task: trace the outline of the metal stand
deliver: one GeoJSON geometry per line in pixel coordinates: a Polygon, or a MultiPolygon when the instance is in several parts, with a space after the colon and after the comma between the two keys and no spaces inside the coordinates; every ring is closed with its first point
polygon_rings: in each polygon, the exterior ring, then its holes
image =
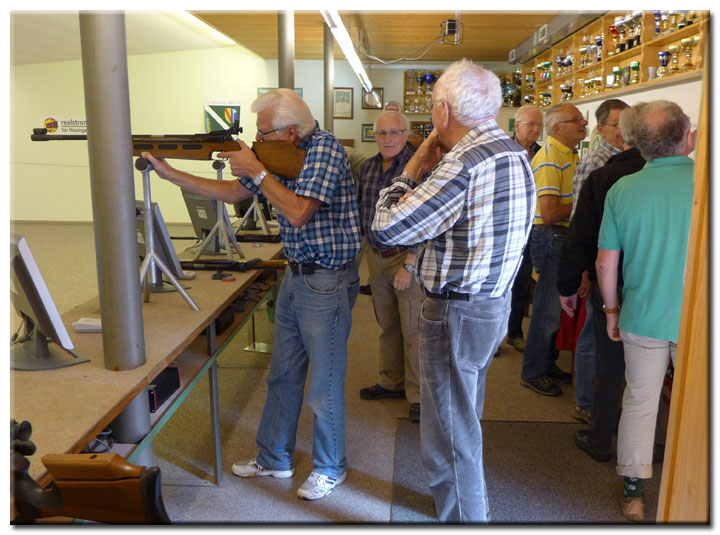
{"type": "MultiPolygon", "coordinates": [[[[170,282],[186,301],[193,310],[198,311],[199,307],[197,305],[175,278],[170,270],[155,252],[154,244],[153,219],[150,185],[150,172],[153,168],[149,161],[143,158],[138,158],[135,163],[135,168],[142,172],[143,180],[144,214],[146,253],[140,271],[140,283],[144,288],[146,283],[152,286],[157,286],[158,282],[158,276],[155,268],[159,268],[162,273],[167,277],[170,282]]],[[[143,293],[146,299],[149,300],[149,292],[145,291],[143,293]]]]}
{"type": "MultiPolygon", "coordinates": [[[[193,258],[193,261],[198,259],[207,247],[211,244],[218,232],[220,236],[220,245],[225,247],[227,260],[232,260],[232,254],[231,246],[235,248],[240,258],[246,258],[240,247],[236,239],[224,202],[218,201],[218,207],[217,222],[209,234],[198,249],[193,258]]],[[[215,160],[212,165],[217,171],[217,180],[222,180],[222,170],[225,166],[224,162],[220,160],[215,160]]]]}
{"type": "Polygon", "coordinates": [[[260,205],[258,195],[254,195],[252,204],[246,211],[239,225],[239,228],[243,228],[243,227],[250,216],[253,216],[254,221],[259,222],[262,228],[264,234],[271,234],[269,227],[260,205]]]}

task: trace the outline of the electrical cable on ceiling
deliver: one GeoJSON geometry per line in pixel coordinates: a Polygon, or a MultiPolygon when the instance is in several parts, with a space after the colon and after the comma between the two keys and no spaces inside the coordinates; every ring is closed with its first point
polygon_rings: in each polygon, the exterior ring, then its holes
{"type": "Polygon", "coordinates": [[[441,32],[426,45],[415,52],[419,56],[411,57],[403,57],[390,60],[384,60],[368,53],[364,48],[364,43],[358,43],[357,52],[368,58],[375,60],[383,64],[390,64],[402,61],[415,61],[421,59],[430,49],[435,42],[440,40],[443,45],[445,42],[445,37],[461,35],[458,41],[446,43],[453,45],[458,45],[462,43],[462,29],[463,25],[458,21],[452,21],[453,25],[449,24],[450,21],[446,20],[441,22],[441,32]]]}

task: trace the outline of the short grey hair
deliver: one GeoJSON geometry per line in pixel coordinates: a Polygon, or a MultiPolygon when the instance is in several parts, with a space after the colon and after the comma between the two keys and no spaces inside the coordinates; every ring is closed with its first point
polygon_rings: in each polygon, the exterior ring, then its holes
{"type": "Polygon", "coordinates": [[[375,119],[373,126],[374,130],[378,129],[377,128],[377,124],[380,118],[393,116],[402,119],[403,128],[407,130],[407,120],[405,116],[401,113],[393,110],[385,110],[378,115],[375,119]]]}
{"type": "Polygon", "coordinates": [[[551,107],[545,112],[544,119],[544,127],[546,132],[550,135],[552,135],[554,126],[560,122],[562,115],[562,111],[566,108],[573,105],[566,103],[561,103],[551,107]]]}
{"type": "Polygon", "coordinates": [[[254,100],[251,106],[251,112],[258,113],[269,107],[273,108],[274,112],[271,125],[275,129],[282,129],[292,126],[296,126],[298,130],[298,135],[302,139],[312,134],[316,127],[316,123],[308,106],[305,102],[294,90],[287,88],[278,88],[267,92],[254,100]]]}
{"type": "Polygon", "coordinates": [[[618,127],[620,130],[624,143],[632,147],[635,147],[637,142],[634,129],[639,113],[647,104],[646,102],[639,102],[621,111],[618,117],[618,127]]]}
{"type": "Polygon", "coordinates": [[[445,70],[436,83],[435,90],[436,100],[444,99],[448,103],[456,121],[464,127],[472,128],[488,117],[496,117],[502,103],[502,96],[499,78],[494,73],[474,64],[469,60],[463,59],[453,63],[445,70]]]}
{"type": "Polygon", "coordinates": [[[664,100],[649,102],[640,112],[633,131],[636,138],[636,145],[645,160],[650,161],[654,159],[682,154],[686,146],[688,133],[691,127],[690,119],[675,102],[664,100]]]}
{"type": "Polygon", "coordinates": [[[541,117],[543,116],[542,109],[536,105],[530,104],[524,104],[517,110],[514,117],[516,122],[522,121],[522,117],[528,112],[535,112],[539,113],[541,117]]]}

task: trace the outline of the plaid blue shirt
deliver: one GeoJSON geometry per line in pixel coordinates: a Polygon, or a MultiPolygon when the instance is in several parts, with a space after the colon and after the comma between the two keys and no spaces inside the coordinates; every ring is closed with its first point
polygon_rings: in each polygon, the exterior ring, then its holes
{"type": "Polygon", "coordinates": [[[507,291],[515,277],[530,230],[536,202],[534,179],[527,152],[503,132],[494,120],[490,120],[469,131],[435,167],[427,179],[417,185],[413,179],[397,177],[391,186],[381,192],[372,227],[380,241],[388,245],[422,242],[417,252],[418,280],[427,290],[437,293],[447,291],[498,297],[507,291]],[[403,203],[396,202],[408,190],[415,190],[403,203]]]}
{"type": "MultiPolygon", "coordinates": [[[[300,227],[293,227],[282,214],[278,214],[279,229],[284,245],[284,253],[289,260],[304,263],[315,263],[330,269],[341,267],[355,258],[360,250],[361,238],[359,218],[355,189],[347,154],[338,140],[332,133],[320,129],[316,120],[316,130],[309,136],[303,139],[298,147],[307,151],[302,170],[296,180],[274,175],[285,188],[297,195],[321,200],[321,204],[306,224],[300,227]]],[[[249,190],[261,194],[250,177],[241,177],[240,182],[249,190]]]]}
{"type": "MultiPolygon", "coordinates": [[[[378,242],[372,229],[372,224],[375,213],[376,204],[380,195],[380,191],[391,184],[392,179],[400,174],[416,149],[411,145],[407,144],[402,150],[392,161],[387,171],[383,171],[383,159],[380,153],[373,157],[366,159],[361,166],[357,174],[357,194],[362,231],[371,247],[376,250],[384,249],[387,247],[378,242]]],[[[415,253],[415,246],[410,251],[415,253]]]]}

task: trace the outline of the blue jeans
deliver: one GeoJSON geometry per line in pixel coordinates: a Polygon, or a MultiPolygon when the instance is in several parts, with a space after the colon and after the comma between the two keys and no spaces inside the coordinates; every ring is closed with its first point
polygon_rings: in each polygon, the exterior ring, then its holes
{"type": "Polygon", "coordinates": [[[532,311],[523,359],[521,378],[528,381],[535,380],[547,375],[555,369],[558,352],[556,348],[556,335],[560,327],[561,311],[557,282],[560,256],[566,239],[565,235],[541,226],[534,226],[531,232],[530,241],[530,251],[533,264],[538,274],[538,279],[533,296],[532,311]]]}
{"type": "Polygon", "coordinates": [[[507,338],[523,338],[522,324],[525,314],[526,306],[531,296],[532,272],[532,263],[529,250],[529,244],[526,244],[518,271],[512,287],[510,315],[509,314],[507,338]]]}
{"type": "Polygon", "coordinates": [[[591,411],[592,407],[592,383],[595,372],[595,336],[593,322],[593,309],[591,301],[585,301],[586,313],[586,320],[577,341],[575,352],[575,405],[586,411],[591,411]]]}
{"type": "Polygon", "coordinates": [[[482,459],[482,435],[480,421],[483,409],[486,373],[493,359],[493,354],[505,335],[509,312],[510,300],[509,291],[501,298],[482,298],[474,296],[468,301],[425,298],[419,316],[420,336],[420,370],[421,410],[420,425],[422,456],[439,521],[452,523],[489,522],[489,508],[482,459]]]}
{"type": "Polygon", "coordinates": [[[359,281],[357,264],[353,261],[341,270],[319,269],[312,275],[294,274],[287,268],[278,293],[276,310],[273,349],[267,382],[268,390],[256,441],[259,448],[257,463],[271,470],[289,470],[293,465],[297,426],[301,410],[306,379],[309,371],[309,387],[306,399],[314,414],[313,429],[313,462],[315,470],[330,477],[338,477],[345,472],[347,465],[345,450],[345,377],[347,361],[347,342],[351,327],[351,311],[358,295],[359,281]]]}

